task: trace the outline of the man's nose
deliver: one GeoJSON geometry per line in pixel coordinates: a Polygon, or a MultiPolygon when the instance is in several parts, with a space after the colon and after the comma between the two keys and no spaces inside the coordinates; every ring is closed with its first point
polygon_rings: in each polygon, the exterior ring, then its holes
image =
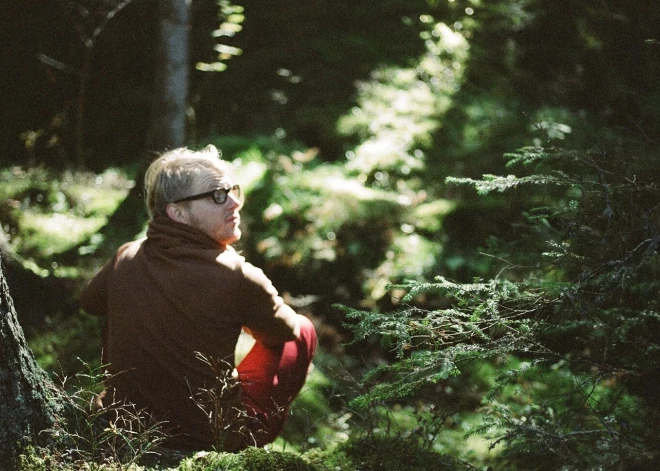
{"type": "Polygon", "coordinates": [[[237,207],[241,207],[241,199],[229,192],[228,197],[226,204],[232,208],[233,209],[237,207]]]}

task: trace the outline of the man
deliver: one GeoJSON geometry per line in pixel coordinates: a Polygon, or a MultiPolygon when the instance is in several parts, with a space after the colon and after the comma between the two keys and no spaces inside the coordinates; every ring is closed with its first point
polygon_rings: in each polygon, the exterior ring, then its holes
{"type": "Polygon", "coordinates": [[[145,238],[125,244],[86,286],[81,296],[81,305],[87,312],[107,317],[103,357],[111,376],[104,402],[125,401],[163,421],[169,433],[168,446],[187,449],[221,448],[225,451],[236,451],[250,445],[262,446],[273,441],[283,428],[289,406],[304,384],[316,345],[316,335],[311,322],[286,305],[264,273],[249,263],[231,247],[241,236],[239,211],[244,203],[240,187],[232,181],[227,162],[220,160],[217,149],[211,145],[202,151],[179,149],[167,152],[150,165],[145,178],[146,202],[151,217],[145,238]],[[242,328],[256,339],[253,348],[234,371],[234,350],[242,328]],[[238,386],[231,380],[238,377],[238,386]]]}

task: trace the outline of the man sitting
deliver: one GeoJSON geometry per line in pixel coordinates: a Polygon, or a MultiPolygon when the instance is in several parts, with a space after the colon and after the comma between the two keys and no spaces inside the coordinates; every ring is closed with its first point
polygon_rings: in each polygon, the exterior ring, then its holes
{"type": "Polygon", "coordinates": [[[147,412],[163,423],[169,433],[168,446],[183,449],[201,449],[220,448],[225,451],[236,451],[251,445],[260,446],[272,442],[283,429],[289,406],[304,384],[316,345],[316,335],[312,323],[287,305],[262,271],[249,263],[231,247],[241,236],[239,211],[244,203],[241,188],[231,180],[229,163],[220,160],[217,149],[211,145],[202,151],[179,149],[165,153],[150,165],[145,178],[146,204],[151,218],[145,238],[125,244],[86,286],[81,296],[81,305],[87,312],[106,317],[103,358],[110,375],[105,401],[123,401],[147,412]],[[243,361],[234,369],[234,350],[242,328],[257,340],[243,361]]]}

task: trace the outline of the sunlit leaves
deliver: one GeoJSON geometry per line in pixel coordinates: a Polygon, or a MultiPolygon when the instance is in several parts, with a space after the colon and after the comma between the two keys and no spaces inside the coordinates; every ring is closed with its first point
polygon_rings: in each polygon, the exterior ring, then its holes
{"type": "Polygon", "coordinates": [[[385,170],[404,177],[409,173],[423,170],[425,165],[424,155],[421,149],[431,144],[433,134],[441,125],[442,116],[452,103],[451,97],[459,89],[462,77],[463,66],[468,56],[468,43],[461,34],[442,23],[433,24],[429,18],[429,29],[425,34],[426,53],[419,60],[414,68],[382,68],[373,72],[371,80],[359,83],[358,106],[338,122],[338,129],[341,133],[358,135],[362,141],[351,154],[347,167],[366,175],[385,170]]]}
{"type": "Polygon", "coordinates": [[[548,184],[567,185],[570,183],[565,180],[551,175],[536,175],[524,177],[517,177],[514,175],[509,175],[505,177],[485,174],[482,180],[477,180],[466,178],[457,178],[449,177],[446,179],[447,183],[462,184],[469,184],[474,186],[480,195],[485,195],[493,191],[502,192],[523,185],[544,185],[548,184]]]}
{"type": "MultiPolygon", "coordinates": [[[[212,37],[217,38],[230,38],[242,30],[242,24],[244,20],[243,7],[239,5],[232,4],[230,0],[217,0],[219,11],[219,16],[223,21],[218,28],[212,33],[212,37]]],[[[227,69],[226,63],[230,58],[243,54],[240,48],[222,43],[219,43],[214,46],[214,50],[218,53],[216,61],[210,63],[200,62],[196,63],[196,69],[205,72],[221,72],[227,69]]]]}

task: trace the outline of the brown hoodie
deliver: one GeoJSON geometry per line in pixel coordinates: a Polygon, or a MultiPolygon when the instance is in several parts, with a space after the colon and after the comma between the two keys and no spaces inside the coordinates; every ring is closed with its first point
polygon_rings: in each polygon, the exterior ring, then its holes
{"type": "MultiPolygon", "coordinates": [[[[84,311],[107,318],[107,328],[103,356],[111,377],[109,384],[114,389],[117,400],[125,400],[165,421],[174,434],[168,443],[172,446],[197,449],[209,448],[214,445],[214,436],[207,417],[192,398],[202,389],[213,387],[217,377],[209,366],[198,358],[198,352],[217,361],[224,361],[229,375],[234,364],[234,350],[242,327],[247,327],[256,339],[266,344],[279,344],[295,338],[296,314],[284,302],[263,272],[249,263],[230,246],[220,246],[202,232],[163,216],[150,222],[146,238],[123,245],[112,260],[87,284],[80,298],[84,311]]],[[[244,446],[235,438],[224,446],[228,452],[244,446]]]]}

